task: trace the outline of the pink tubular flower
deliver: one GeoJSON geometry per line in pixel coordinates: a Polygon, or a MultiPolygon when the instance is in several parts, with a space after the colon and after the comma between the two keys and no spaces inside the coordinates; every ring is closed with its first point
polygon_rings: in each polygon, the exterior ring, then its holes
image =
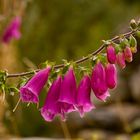
{"type": "Polygon", "coordinates": [[[101,100],[105,100],[107,97],[108,96],[109,96],[108,87],[106,81],[106,76],[105,69],[101,63],[99,61],[95,66],[92,72],[91,81],[91,86],[94,93],[97,98],[101,100]]]}
{"type": "Polygon", "coordinates": [[[21,33],[19,31],[21,24],[21,18],[19,17],[15,17],[15,19],[14,17],[8,26],[5,30],[3,35],[2,38],[2,42],[7,43],[9,43],[12,38],[19,39],[21,37],[21,33]]]}
{"type": "Polygon", "coordinates": [[[91,82],[89,76],[85,75],[81,81],[78,88],[77,97],[77,107],[80,113],[80,116],[83,117],[84,113],[84,112],[88,112],[92,110],[94,107],[95,109],[94,104],[93,106],[90,99],[91,87],[91,82]]]}
{"type": "Polygon", "coordinates": [[[116,87],[117,83],[117,72],[115,64],[109,64],[109,62],[106,66],[105,70],[106,72],[106,80],[108,88],[112,89],[116,87]]]}
{"type": "Polygon", "coordinates": [[[117,55],[117,63],[123,70],[126,66],[124,53],[123,52],[119,52],[117,55]]]}
{"type": "Polygon", "coordinates": [[[29,80],[27,84],[20,88],[20,97],[23,102],[30,102],[37,103],[39,102],[39,98],[38,97],[41,91],[48,79],[49,73],[51,68],[49,67],[46,68],[42,70],[41,70],[32,77],[31,80],[29,80]]]}
{"type": "Polygon", "coordinates": [[[60,89],[62,81],[62,78],[59,76],[52,84],[48,92],[45,102],[44,106],[41,108],[41,114],[46,121],[52,121],[55,116],[56,115],[60,113],[61,113],[60,106],[61,108],[60,104],[61,105],[58,101],[58,100],[60,93],[60,89]]]}
{"type": "Polygon", "coordinates": [[[74,68],[70,67],[63,79],[61,87],[60,92],[59,102],[62,104],[61,109],[61,110],[63,113],[67,112],[67,113],[71,112],[75,110],[74,106],[76,103],[76,81],[73,69],[74,68]]]}
{"type": "Polygon", "coordinates": [[[115,48],[111,45],[110,44],[107,48],[107,58],[109,63],[114,64],[116,61],[116,55],[115,48]]]}
{"type": "Polygon", "coordinates": [[[125,61],[126,60],[128,62],[132,62],[132,58],[133,60],[132,56],[133,57],[132,55],[131,48],[127,46],[124,50],[125,61]]]}
{"type": "Polygon", "coordinates": [[[107,91],[102,94],[95,93],[95,95],[98,95],[96,97],[101,100],[105,102],[106,100],[106,98],[110,96],[108,89],[107,91]]]}

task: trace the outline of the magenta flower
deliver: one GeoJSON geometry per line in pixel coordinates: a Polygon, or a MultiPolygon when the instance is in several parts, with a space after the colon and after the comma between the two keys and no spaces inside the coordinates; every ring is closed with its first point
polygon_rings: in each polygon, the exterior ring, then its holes
{"type": "Polygon", "coordinates": [[[127,46],[124,50],[124,56],[126,61],[128,62],[132,62],[132,58],[133,60],[132,56],[133,57],[132,55],[131,48],[127,46]]]}
{"type": "Polygon", "coordinates": [[[123,70],[126,66],[124,53],[123,52],[119,52],[117,55],[117,63],[123,70]]]}
{"type": "Polygon", "coordinates": [[[60,93],[60,89],[62,81],[62,78],[59,76],[52,84],[48,92],[45,102],[44,106],[41,108],[41,114],[46,121],[52,121],[53,119],[56,115],[61,113],[61,105],[58,101],[60,93]]]}
{"type": "Polygon", "coordinates": [[[85,75],[81,81],[78,88],[77,97],[77,107],[80,113],[80,116],[83,117],[84,113],[84,112],[88,112],[92,110],[94,108],[95,108],[93,104],[92,104],[90,99],[91,87],[91,82],[89,76],[85,75]]]}
{"type": "Polygon", "coordinates": [[[71,112],[75,110],[74,106],[76,103],[76,91],[77,93],[76,89],[77,91],[76,86],[76,81],[73,69],[74,68],[70,67],[63,79],[61,87],[60,92],[59,102],[62,103],[61,111],[64,113],[67,112],[67,113],[71,112]]]}
{"type": "Polygon", "coordinates": [[[106,72],[106,80],[108,88],[112,89],[116,87],[117,83],[117,72],[115,64],[109,64],[109,62],[106,66],[105,70],[106,72]]]}
{"type": "Polygon", "coordinates": [[[21,34],[19,30],[21,25],[21,18],[19,17],[14,17],[10,23],[5,30],[3,35],[2,38],[2,42],[7,43],[9,43],[12,38],[19,39],[21,36],[21,34]]]}
{"type": "Polygon", "coordinates": [[[116,61],[116,55],[115,48],[111,45],[110,44],[107,48],[107,58],[109,63],[114,64],[116,61]]]}
{"type": "Polygon", "coordinates": [[[50,69],[52,68],[48,67],[46,68],[42,70],[41,70],[32,77],[31,80],[28,81],[27,84],[20,88],[20,96],[22,101],[25,102],[30,102],[37,103],[39,102],[39,98],[38,97],[41,91],[48,79],[48,78],[50,71],[50,69]]]}
{"type": "Polygon", "coordinates": [[[103,66],[99,61],[95,66],[92,72],[91,81],[91,86],[94,93],[97,98],[101,100],[105,100],[109,95],[107,89],[108,91],[108,87],[106,81],[106,77],[105,68],[103,66]]]}
{"type": "Polygon", "coordinates": [[[110,95],[108,90],[102,94],[95,93],[96,97],[101,100],[105,102],[107,97],[111,96],[110,95]]]}

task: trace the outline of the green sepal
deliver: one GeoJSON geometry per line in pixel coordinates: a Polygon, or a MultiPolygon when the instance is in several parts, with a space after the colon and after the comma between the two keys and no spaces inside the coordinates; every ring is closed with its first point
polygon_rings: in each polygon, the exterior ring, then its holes
{"type": "Polygon", "coordinates": [[[1,92],[5,91],[5,84],[1,84],[0,87],[1,92]]]}
{"type": "Polygon", "coordinates": [[[119,52],[122,52],[122,48],[119,46],[121,45],[113,42],[112,45],[114,46],[116,54],[119,52]]]}
{"type": "Polygon", "coordinates": [[[47,68],[45,67],[49,66],[53,67],[55,64],[55,62],[52,62],[46,61],[42,63],[38,66],[42,69],[43,68],[47,68]]]}
{"type": "Polygon", "coordinates": [[[96,61],[100,61],[104,66],[107,62],[107,58],[105,53],[102,53],[98,55],[98,60],[96,61]]]}
{"type": "Polygon", "coordinates": [[[50,74],[50,79],[55,79],[60,73],[61,75],[61,70],[60,69],[54,70],[56,69],[53,69],[50,74]]]}
{"type": "Polygon", "coordinates": [[[14,96],[15,92],[16,94],[19,93],[19,89],[17,87],[11,86],[5,86],[5,89],[6,93],[10,94],[10,95],[14,96]]]}
{"type": "Polygon", "coordinates": [[[69,65],[68,65],[64,66],[64,68],[62,69],[62,73],[63,75],[68,71],[69,67],[69,65]]]}
{"type": "Polygon", "coordinates": [[[40,68],[43,69],[41,68],[46,68],[49,62],[47,61],[44,62],[39,65],[39,69],[40,68]]]}
{"type": "Polygon", "coordinates": [[[0,71],[0,82],[5,82],[6,81],[7,73],[6,71],[0,71]]]}
{"type": "Polygon", "coordinates": [[[137,40],[135,39],[136,38],[131,35],[129,39],[130,48],[131,47],[137,47],[137,40]]]}
{"type": "Polygon", "coordinates": [[[126,46],[130,46],[128,39],[127,39],[124,37],[120,39],[120,45],[119,43],[120,48],[124,49],[126,46]]]}
{"type": "Polygon", "coordinates": [[[75,62],[71,61],[68,62],[67,60],[63,60],[66,61],[64,63],[64,67],[61,69],[60,70],[59,74],[62,75],[63,78],[64,76],[71,66],[73,69],[74,70],[78,69],[77,68],[77,64],[75,62]]]}
{"type": "Polygon", "coordinates": [[[90,75],[91,71],[91,69],[87,67],[83,66],[85,67],[81,66],[78,66],[76,72],[79,77],[83,77],[85,75],[90,75]]]}
{"type": "Polygon", "coordinates": [[[112,41],[110,40],[102,40],[103,44],[104,42],[105,47],[106,47],[111,44],[112,44],[112,41]]]}
{"type": "Polygon", "coordinates": [[[140,38],[140,31],[137,31],[136,34],[137,37],[140,38]]]}
{"type": "Polygon", "coordinates": [[[91,62],[91,66],[94,67],[96,63],[96,61],[92,59],[90,62],[91,62]]]}
{"type": "Polygon", "coordinates": [[[98,57],[97,56],[93,56],[92,58],[91,56],[90,63],[93,68],[94,67],[97,61],[98,57]]]}
{"type": "Polygon", "coordinates": [[[64,65],[64,66],[61,72],[63,76],[66,72],[67,72],[70,66],[71,64],[72,66],[72,62],[68,62],[67,60],[63,59],[64,65]]]}
{"type": "Polygon", "coordinates": [[[133,18],[130,22],[130,26],[132,30],[133,30],[137,29],[138,25],[134,19],[133,18]]]}

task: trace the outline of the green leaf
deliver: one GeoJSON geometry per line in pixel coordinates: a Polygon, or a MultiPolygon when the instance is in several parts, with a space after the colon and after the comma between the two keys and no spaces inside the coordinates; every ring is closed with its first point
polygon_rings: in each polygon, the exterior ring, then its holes
{"type": "Polygon", "coordinates": [[[11,86],[7,86],[7,84],[5,88],[6,92],[7,93],[13,96],[14,96],[15,92],[16,94],[19,93],[19,89],[17,87],[11,86]]]}
{"type": "Polygon", "coordinates": [[[0,89],[1,91],[5,90],[5,85],[6,81],[7,73],[6,71],[0,71],[0,89]]]}
{"type": "Polygon", "coordinates": [[[68,70],[70,66],[71,65],[75,64],[71,61],[71,62],[66,61],[68,60],[63,59],[64,65],[63,69],[62,70],[62,71],[63,76],[68,70]]]}
{"type": "Polygon", "coordinates": [[[40,68],[46,68],[49,62],[47,61],[44,62],[39,65],[40,68]]]}
{"type": "Polygon", "coordinates": [[[68,71],[69,67],[69,65],[68,65],[64,66],[64,68],[62,70],[62,74],[64,74],[68,71]]]}
{"type": "Polygon", "coordinates": [[[54,70],[54,68],[51,72],[50,77],[52,80],[56,78],[60,72],[60,69],[54,70]]]}
{"type": "Polygon", "coordinates": [[[19,89],[15,87],[9,87],[10,92],[19,93],[19,89]]]}
{"type": "Polygon", "coordinates": [[[21,79],[20,79],[17,87],[19,87],[23,86],[28,82],[29,78],[25,77],[21,77],[21,79]]]}

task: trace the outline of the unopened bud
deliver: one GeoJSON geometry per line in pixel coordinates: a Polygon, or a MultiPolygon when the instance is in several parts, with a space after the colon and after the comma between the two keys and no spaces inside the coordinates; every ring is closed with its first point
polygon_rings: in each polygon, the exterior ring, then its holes
{"type": "Polygon", "coordinates": [[[130,22],[130,25],[132,29],[136,29],[138,26],[135,20],[133,18],[130,22]]]}

